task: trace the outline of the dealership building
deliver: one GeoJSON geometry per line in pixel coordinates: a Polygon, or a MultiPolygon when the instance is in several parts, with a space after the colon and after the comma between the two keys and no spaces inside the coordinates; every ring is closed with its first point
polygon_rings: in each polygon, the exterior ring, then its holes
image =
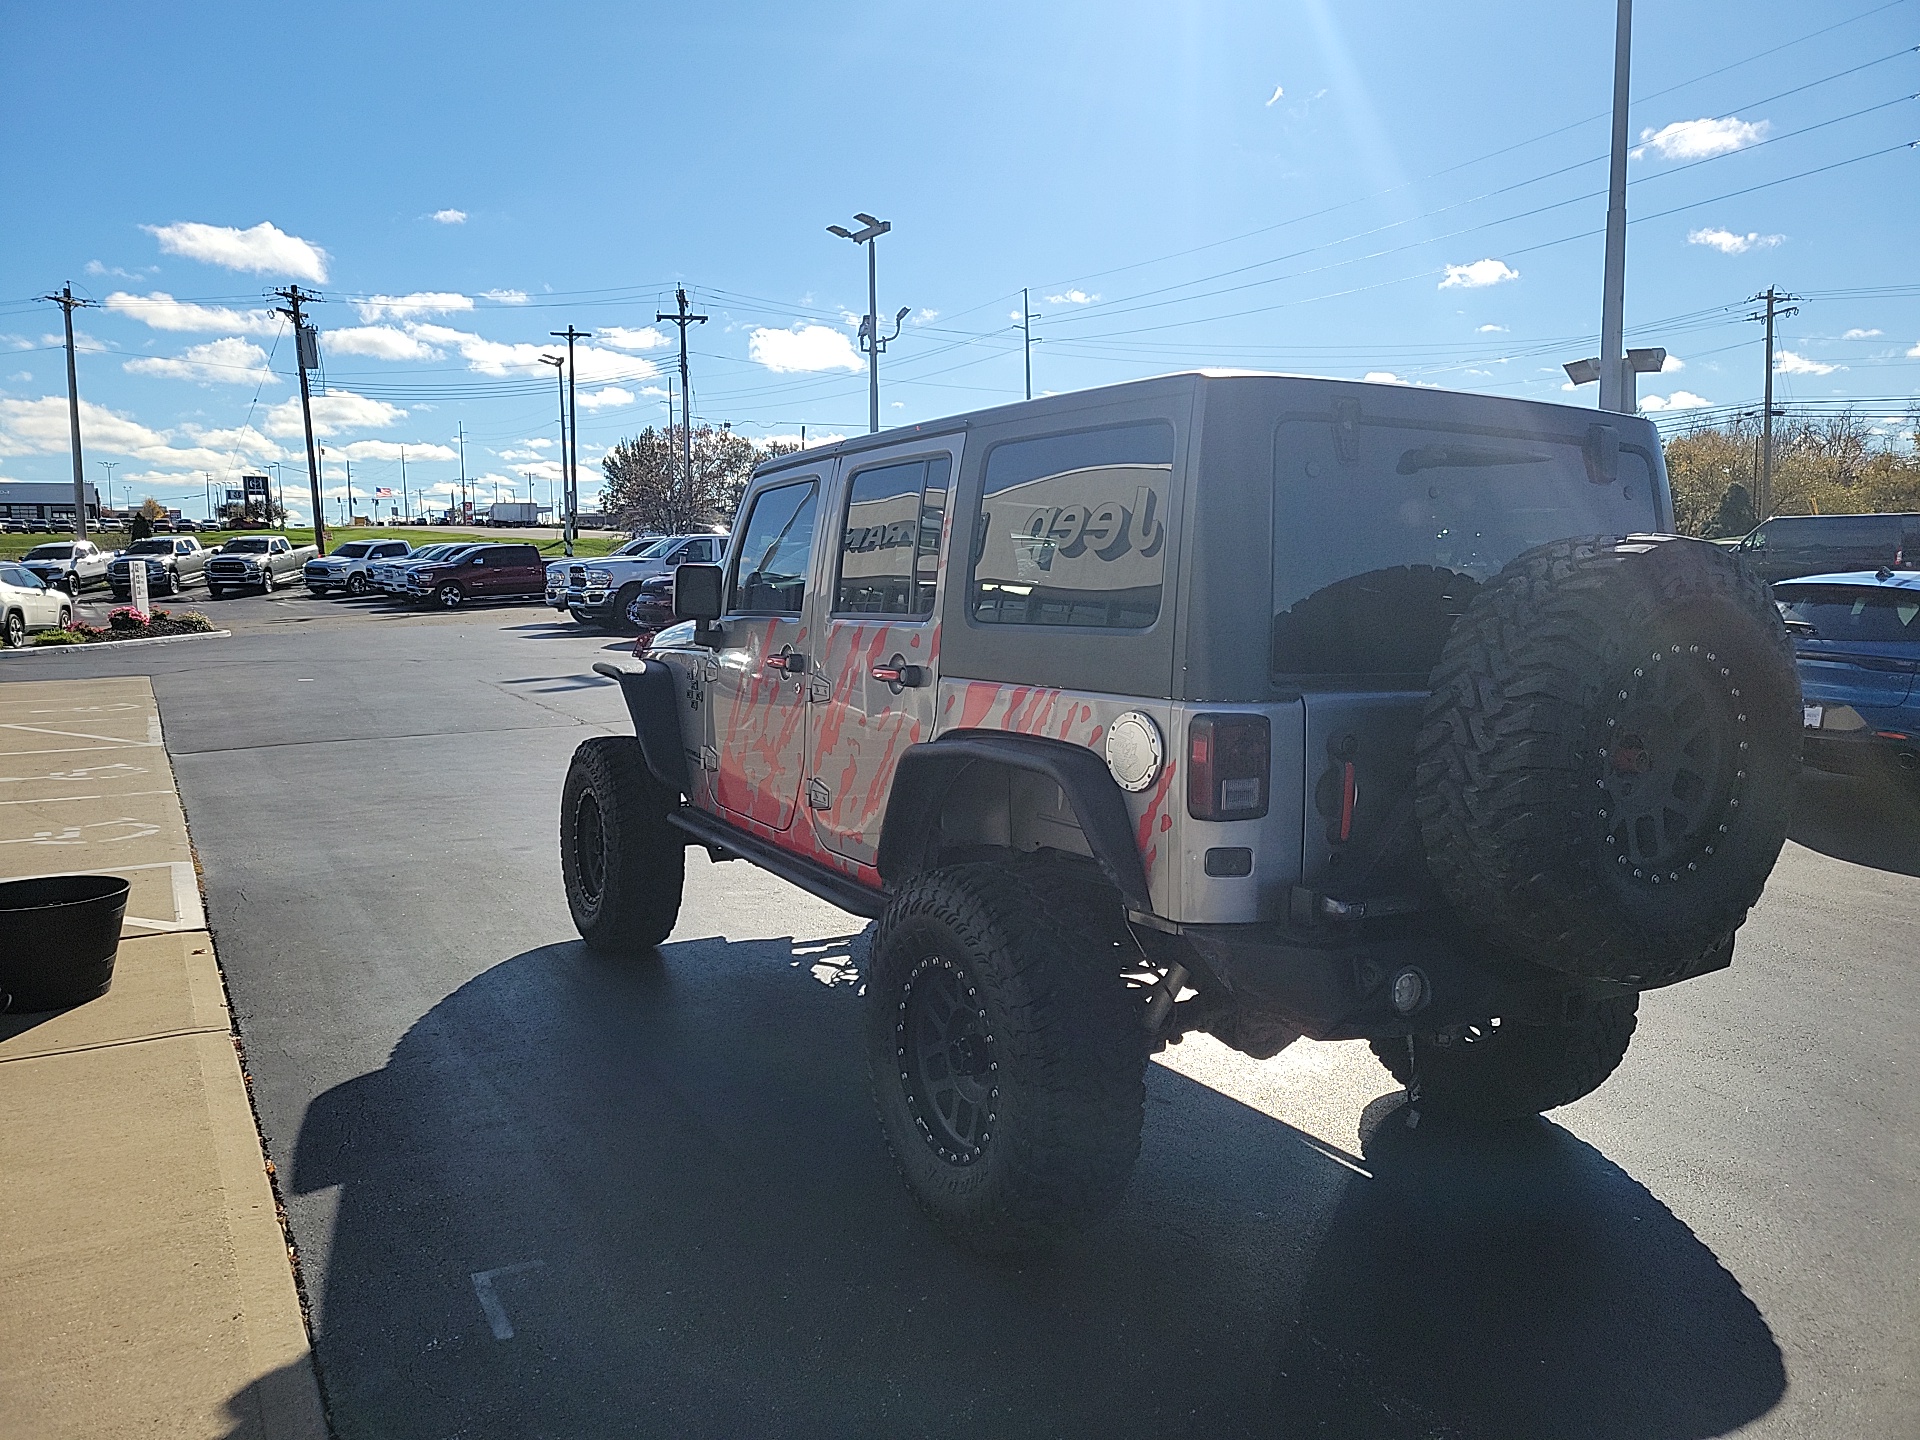
{"type": "MultiPolygon", "coordinates": [[[[75,492],[71,483],[0,482],[0,518],[72,527],[75,492]]],[[[97,520],[101,511],[97,487],[88,483],[84,491],[89,520],[97,520]]]]}

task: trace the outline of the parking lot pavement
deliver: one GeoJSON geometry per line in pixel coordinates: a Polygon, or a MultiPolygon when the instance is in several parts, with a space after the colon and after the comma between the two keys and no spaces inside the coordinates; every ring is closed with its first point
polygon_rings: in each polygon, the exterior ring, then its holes
{"type": "Polygon", "coordinates": [[[61,1012],[0,1017],[0,1357],[0,1433],[9,1436],[235,1435],[270,1440],[316,1440],[325,1432],[300,1307],[248,1099],[151,686],[142,677],[39,680],[0,686],[0,878],[80,872],[121,874],[132,882],[112,986],[107,996],[61,1012]]]}
{"type": "Polygon", "coordinates": [[[657,960],[608,961],[576,943],[559,886],[554,815],[568,756],[582,737],[627,727],[617,691],[589,666],[626,648],[535,605],[427,616],[299,598],[225,601],[227,641],[59,660],[74,672],[153,670],[271,1154],[283,1170],[332,1418],[340,1436],[813,1435],[1909,1436],[1919,1431],[1920,1091],[1909,958],[1920,949],[1920,851],[1914,811],[1851,783],[1808,777],[1792,841],[1728,971],[1648,998],[1626,1065],[1600,1092],[1544,1121],[1478,1136],[1405,1125],[1398,1094],[1362,1045],[1300,1046],[1262,1064],[1194,1036],[1153,1066],[1143,1159],[1119,1214],[1052,1260],[1009,1266],[976,1261],[945,1245],[914,1212],[880,1144],[856,1044],[863,926],[760,872],[692,857],[680,926],[657,960]]]}

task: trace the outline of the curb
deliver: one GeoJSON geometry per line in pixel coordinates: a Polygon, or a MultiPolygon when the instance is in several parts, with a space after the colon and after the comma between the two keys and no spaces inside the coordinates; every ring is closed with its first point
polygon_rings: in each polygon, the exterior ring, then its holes
{"type": "Polygon", "coordinates": [[[106,648],[169,644],[197,640],[230,637],[232,633],[229,629],[172,636],[139,637],[127,640],[103,641],[64,645],[30,646],[17,650],[0,650],[0,654],[12,656],[65,653],[89,653],[106,648]]]}

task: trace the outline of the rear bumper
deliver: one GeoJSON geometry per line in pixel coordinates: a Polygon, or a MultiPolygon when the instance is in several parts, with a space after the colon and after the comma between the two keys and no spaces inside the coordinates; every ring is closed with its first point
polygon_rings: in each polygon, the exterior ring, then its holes
{"type": "Polygon", "coordinates": [[[1803,737],[1803,763],[1809,767],[1833,773],[1877,777],[1894,771],[1920,777],[1920,725],[1897,740],[1868,730],[1849,732],[1806,732],[1803,737]]]}

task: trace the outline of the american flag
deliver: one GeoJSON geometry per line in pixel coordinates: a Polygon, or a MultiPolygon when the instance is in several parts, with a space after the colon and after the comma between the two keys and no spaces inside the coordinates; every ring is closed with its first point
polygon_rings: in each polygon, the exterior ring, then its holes
{"type": "Polygon", "coordinates": [[[375,496],[382,497],[392,497],[396,492],[390,487],[378,487],[373,492],[375,496]]]}

